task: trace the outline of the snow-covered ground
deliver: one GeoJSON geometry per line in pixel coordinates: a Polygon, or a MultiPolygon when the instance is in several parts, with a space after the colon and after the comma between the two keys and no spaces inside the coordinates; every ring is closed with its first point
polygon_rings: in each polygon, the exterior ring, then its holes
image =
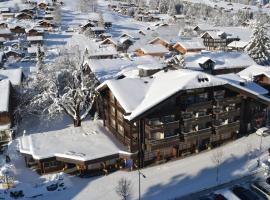
{"type": "MultiPolygon", "coordinates": [[[[170,199],[181,196],[216,185],[216,170],[215,165],[212,160],[214,150],[212,150],[182,159],[151,167],[141,170],[146,177],[141,179],[141,190],[142,198],[146,200],[159,200],[170,199]]],[[[120,178],[125,177],[132,181],[132,195],[131,199],[138,199],[138,175],[137,171],[130,172],[118,171],[117,172],[104,176],[92,178],[81,178],[70,176],[68,179],[68,188],[63,191],[47,193],[37,199],[53,199],[62,200],[73,199],[82,200],[90,198],[92,199],[101,199],[105,200],[118,199],[115,189],[120,178]]],[[[223,183],[240,177],[244,175],[248,174],[257,169],[257,157],[261,155],[259,151],[260,137],[255,134],[253,134],[230,143],[221,147],[223,153],[222,162],[220,169],[219,183],[223,183]]],[[[33,186],[49,179],[52,175],[48,175],[40,177],[29,169],[24,167],[23,158],[18,154],[14,152],[17,141],[15,140],[11,144],[14,153],[10,153],[12,162],[15,164],[16,169],[15,178],[22,183],[33,186]]],[[[266,153],[270,140],[270,135],[263,138],[262,148],[264,153],[263,157],[266,161],[267,157],[266,153]]],[[[34,187],[32,193],[35,194],[34,187]]]]}

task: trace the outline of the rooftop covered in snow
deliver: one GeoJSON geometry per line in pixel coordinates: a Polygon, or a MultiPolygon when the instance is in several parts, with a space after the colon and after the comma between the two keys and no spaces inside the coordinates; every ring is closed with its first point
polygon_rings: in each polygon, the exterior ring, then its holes
{"type": "Polygon", "coordinates": [[[53,157],[60,158],[64,158],[77,161],[86,162],[91,162],[92,160],[101,159],[108,156],[114,156],[119,157],[120,154],[127,154],[127,149],[114,138],[102,125],[101,121],[88,121],[83,123],[81,127],[74,127],[71,125],[66,128],[59,130],[52,131],[39,133],[35,133],[30,135],[20,137],[20,152],[25,154],[32,155],[34,159],[40,160],[53,157]]]}
{"type": "Polygon", "coordinates": [[[11,91],[10,85],[10,81],[7,79],[3,80],[0,80],[0,89],[1,93],[0,104],[0,113],[3,112],[8,112],[9,110],[10,94],[10,89],[11,91]]]}

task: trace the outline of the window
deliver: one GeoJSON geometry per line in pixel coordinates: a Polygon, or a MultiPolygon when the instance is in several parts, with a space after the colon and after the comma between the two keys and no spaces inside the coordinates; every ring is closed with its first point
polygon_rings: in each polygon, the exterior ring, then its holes
{"type": "Polygon", "coordinates": [[[112,123],[110,123],[113,128],[116,128],[116,123],[114,119],[111,119],[110,122],[112,123]]]}
{"type": "Polygon", "coordinates": [[[44,168],[53,168],[58,166],[59,164],[59,162],[57,161],[53,161],[49,162],[44,162],[44,168]]]}
{"type": "Polygon", "coordinates": [[[117,111],[117,117],[119,121],[123,122],[124,120],[123,114],[119,111],[117,111]]]}
{"type": "Polygon", "coordinates": [[[112,105],[110,108],[111,115],[112,114],[114,117],[115,115],[115,109],[112,105]]]}
{"type": "Polygon", "coordinates": [[[123,126],[122,126],[118,124],[117,128],[118,126],[118,131],[120,135],[124,136],[124,130],[123,126]]]}
{"type": "Polygon", "coordinates": [[[175,121],[175,115],[166,115],[168,116],[163,116],[161,120],[163,123],[167,123],[175,121]]]}

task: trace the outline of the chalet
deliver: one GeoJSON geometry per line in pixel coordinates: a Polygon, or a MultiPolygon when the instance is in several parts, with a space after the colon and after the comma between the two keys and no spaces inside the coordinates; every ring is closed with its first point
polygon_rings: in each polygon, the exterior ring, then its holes
{"type": "Polygon", "coordinates": [[[104,27],[108,29],[112,27],[112,22],[108,21],[105,21],[104,23],[104,27]]]}
{"type": "Polygon", "coordinates": [[[27,36],[27,41],[28,41],[30,45],[37,45],[38,44],[43,45],[43,36],[27,36]]]}
{"type": "Polygon", "coordinates": [[[109,33],[104,33],[100,35],[101,40],[105,40],[109,38],[112,38],[112,35],[109,33]]]}
{"type": "Polygon", "coordinates": [[[55,25],[51,22],[46,20],[42,20],[38,22],[38,26],[44,28],[53,28],[54,26],[55,25]]]}
{"type": "Polygon", "coordinates": [[[2,13],[1,15],[3,20],[5,20],[14,19],[15,17],[15,13],[2,13]]]}
{"type": "Polygon", "coordinates": [[[119,51],[127,51],[127,50],[134,42],[133,40],[128,37],[122,37],[120,38],[108,38],[101,42],[100,44],[103,45],[113,45],[116,50],[119,51]]]}
{"type": "Polygon", "coordinates": [[[17,25],[16,26],[10,27],[11,32],[16,34],[19,35],[25,34],[25,28],[21,26],[17,25]]]}
{"type": "Polygon", "coordinates": [[[185,19],[185,15],[174,15],[173,18],[175,22],[181,21],[185,19]]]}
{"type": "Polygon", "coordinates": [[[208,50],[225,50],[228,44],[234,41],[238,41],[241,40],[237,37],[229,37],[225,32],[221,31],[208,31],[203,34],[202,34],[201,38],[203,39],[203,42],[207,49],[208,50]]]}
{"type": "Polygon", "coordinates": [[[81,30],[84,31],[89,28],[97,26],[96,25],[96,24],[92,22],[88,22],[86,23],[81,26],[81,30]]]}
{"type": "Polygon", "coordinates": [[[7,58],[11,57],[15,59],[19,59],[23,57],[24,55],[24,54],[18,51],[9,49],[10,50],[5,51],[5,55],[7,58]]]}
{"type": "Polygon", "coordinates": [[[149,44],[155,45],[159,45],[158,44],[163,46],[169,49],[171,48],[171,43],[170,42],[163,39],[159,37],[158,37],[154,39],[149,42],[149,44]]]}
{"type": "Polygon", "coordinates": [[[43,31],[36,29],[32,28],[30,29],[26,29],[26,35],[29,36],[43,36],[44,35],[44,31],[43,31]]]}
{"type": "Polygon", "coordinates": [[[98,175],[105,175],[118,169],[127,167],[124,165],[131,155],[125,146],[118,141],[103,127],[101,122],[89,122],[83,123],[81,127],[68,127],[61,130],[38,133],[20,137],[20,147],[19,151],[24,155],[26,164],[40,174],[44,174],[52,172],[61,171],[68,173],[86,174],[91,176],[98,175]]]}
{"type": "Polygon", "coordinates": [[[28,14],[24,13],[19,13],[15,15],[15,18],[19,20],[32,20],[32,16],[28,14]]]}
{"type": "Polygon", "coordinates": [[[91,27],[90,30],[90,35],[91,33],[94,37],[98,37],[102,34],[105,33],[105,29],[102,27],[91,27]]]}
{"type": "Polygon", "coordinates": [[[11,130],[12,122],[12,107],[11,102],[12,92],[12,88],[11,84],[9,80],[4,78],[4,80],[3,81],[1,74],[0,77],[0,89],[1,93],[0,104],[0,148],[2,149],[4,145],[8,143],[11,140],[12,136],[12,128],[11,130]]]}
{"type": "Polygon", "coordinates": [[[44,19],[47,20],[53,20],[54,18],[55,17],[51,14],[45,14],[44,19]]]}
{"type": "Polygon", "coordinates": [[[1,22],[0,24],[0,28],[3,29],[8,28],[8,24],[5,22],[1,22]]]}
{"type": "Polygon", "coordinates": [[[138,56],[142,56],[149,55],[157,57],[164,57],[168,52],[169,54],[169,50],[162,45],[160,44],[155,45],[149,44],[147,45],[146,45],[136,50],[135,49],[135,54],[138,56]]]}
{"type": "Polygon", "coordinates": [[[123,33],[124,34],[120,35],[120,38],[126,38],[127,37],[133,40],[139,40],[141,35],[138,33],[123,33]]]}
{"type": "Polygon", "coordinates": [[[46,10],[46,9],[48,5],[48,4],[44,2],[40,2],[38,5],[39,9],[41,9],[46,10]]]}
{"type": "Polygon", "coordinates": [[[248,44],[250,42],[245,41],[241,41],[242,40],[238,41],[234,41],[230,43],[227,45],[227,49],[230,51],[241,51],[243,52],[248,44]]]}
{"type": "Polygon", "coordinates": [[[202,40],[199,38],[180,38],[173,47],[176,51],[182,54],[191,53],[197,53],[202,51],[206,49],[204,45],[202,40]]]}
{"type": "Polygon", "coordinates": [[[118,56],[118,52],[116,51],[115,47],[108,45],[103,45],[105,46],[101,46],[95,49],[88,49],[88,48],[86,49],[88,53],[88,55],[87,55],[89,59],[110,59],[114,58],[118,56]]]}
{"type": "Polygon", "coordinates": [[[9,7],[1,7],[0,10],[1,15],[3,13],[10,13],[11,11],[9,7]]]}
{"type": "Polygon", "coordinates": [[[195,70],[204,71],[208,73],[215,74],[237,73],[238,72],[246,68],[255,64],[255,63],[252,58],[248,57],[250,56],[245,53],[241,52],[200,52],[202,53],[192,54],[186,54],[185,57],[186,68],[188,69],[195,70]]]}
{"type": "Polygon", "coordinates": [[[30,8],[31,9],[27,8],[23,8],[25,9],[21,9],[20,12],[20,13],[24,13],[33,17],[35,13],[33,7],[32,9],[30,8]]]}
{"type": "Polygon", "coordinates": [[[12,32],[10,30],[6,28],[7,29],[0,29],[0,37],[5,38],[7,40],[11,40],[13,36],[12,37],[12,32]]]}
{"type": "Polygon", "coordinates": [[[161,71],[149,77],[141,78],[126,78],[118,80],[110,80],[106,81],[97,88],[100,94],[100,100],[98,104],[98,109],[105,125],[119,141],[127,147],[130,153],[137,154],[139,159],[133,159],[133,163],[137,162],[139,167],[142,167],[152,163],[160,163],[175,158],[213,148],[228,141],[236,139],[265,125],[266,121],[266,109],[269,104],[269,99],[263,95],[268,91],[262,90],[257,90],[236,84],[222,78],[200,72],[185,70],[175,70],[173,71],[161,71]]]}

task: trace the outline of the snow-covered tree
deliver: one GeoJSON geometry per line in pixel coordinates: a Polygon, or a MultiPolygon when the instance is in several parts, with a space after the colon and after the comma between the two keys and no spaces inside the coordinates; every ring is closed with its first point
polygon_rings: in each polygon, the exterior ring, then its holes
{"type": "Polygon", "coordinates": [[[128,200],[129,196],[130,198],[131,193],[131,189],[132,185],[131,186],[131,181],[126,179],[127,178],[121,178],[118,182],[118,184],[116,188],[115,189],[117,194],[120,196],[121,200],[128,200]]]}
{"type": "Polygon", "coordinates": [[[224,158],[223,151],[221,148],[217,148],[219,149],[213,150],[211,160],[212,158],[212,161],[216,168],[216,182],[218,186],[219,183],[219,176],[220,166],[223,161],[224,158]]]}
{"type": "Polygon", "coordinates": [[[159,12],[162,13],[166,14],[167,13],[169,8],[167,0],[160,0],[159,5],[159,12]]]}
{"type": "Polygon", "coordinates": [[[53,13],[54,17],[54,22],[59,26],[61,24],[62,18],[62,14],[61,7],[62,6],[59,5],[55,6],[55,9],[53,13]]]}
{"type": "Polygon", "coordinates": [[[97,8],[97,0],[78,0],[77,5],[78,9],[82,12],[87,12],[91,11],[92,12],[96,12],[97,8]]]}
{"type": "Polygon", "coordinates": [[[44,52],[42,52],[41,47],[42,46],[38,45],[36,55],[37,59],[37,63],[36,66],[38,70],[41,70],[43,68],[44,64],[44,52]]]}
{"type": "Polygon", "coordinates": [[[22,96],[18,114],[28,114],[49,117],[47,118],[59,117],[59,114],[67,114],[73,121],[75,126],[80,126],[83,119],[85,119],[92,108],[97,95],[95,89],[97,82],[93,73],[85,73],[83,69],[84,57],[79,54],[76,56],[74,51],[68,51],[61,55],[56,62],[41,69],[38,73],[31,76],[29,78],[26,82],[22,96]]]}
{"type": "Polygon", "coordinates": [[[267,34],[267,29],[261,22],[257,22],[257,23],[253,31],[253,34],[251,40],[247,46],[245,50],[256,63],[262,65],[269,65],[270,63],[270,39],[268,35],[267,34]]]}
{"type": "Polygon", "coordinates": [[[173,16],[177,14],[176,10],[175,1],[174,0],[170,0],[169,4],[168,13],[169,15],[173,16]]]}

